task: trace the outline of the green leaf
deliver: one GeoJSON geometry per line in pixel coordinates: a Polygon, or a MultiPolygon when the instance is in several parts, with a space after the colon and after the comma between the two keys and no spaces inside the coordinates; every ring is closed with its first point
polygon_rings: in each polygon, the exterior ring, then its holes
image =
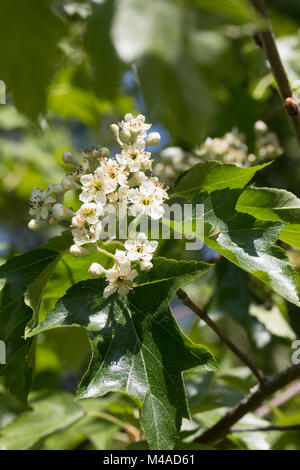
{"type": "Polygon", "coordinates": [[[136,80],[141,89],[146,103],[147,111],[157,121],[163,121],[166,126],[175,139],[194,145],[198,144],[202,134],[213,114],[215,99],[211,90],[198,63],[189,50],[191,37],[191,32],[195,30],[194,19],[188,8],[182,8],[181,2],[176,0],[153,0],[149,3],[142,0],[124,0],[120,2],[115,2],[115,11],[111,31],[113,42],[120,58],[127,64],[133,66],[136,73],[136,80]]]}
{"type": "Polygon", "coordinates": [[[288,322],[283,315],[278,306],[274,304],[271,309],[266,309],[263,305],[259,305],[253,304],[250,308],[250,314],[257,318],[261,323],[265,325],[268,330],[273,334],[279,337],[287,338],[291,340],[297,339],[295,333],[290,326],[288,322]]]}
{"type": "Polygon", "coordinates": [[[64,252],[71,244],[71,236],[68,232],[52,239],[40,248],[12,258],[0,267],[0,277],[5,279],[6,283],[0,294],[0,338],[6,345],[6,365],[0,365],[0,375],[5,376],[5,384],[8,389],[20,402],[24,404],[31,384],[34,365],[34,345],[32,339],[24,340],[25,328],[29,322],[37,323],[39,306],[43,289],[46,283],[64,252]]]}
{"type": "Polygon", "coordinates": [[[244,190],[237,202],[236,209],[237,211],[247,213],[257,218],[264,220],[275,220],[290,223],[300,223],[300,200],[294,194],[287,191],[274,188],[258,188],[252,187],[244,190]]]}
{"type": "Polygon", "coordinates": [[[45,109],[46,95],[46,90],[52,79],[61,56],[57,44],[65,33],[65,25],[53,11],[48,0],[29,0],[25,2],[21,0],[1,0],[1,16],[6,19],[2,23],[0,31],[0,42],[6,46],[0,49],[1,77],[6,83],[7,91],[12,94],[18,109],[34,120],[45,109]]]}
{"type": "Polygon", "coordinates": [[[228,190],[216,191],[210,194],[202,193],[192,201],[194,211],[197,204],[204,204],[203,222],[194,227],[196,220],[192,218],[187,218],[182,223],[164,220],[164,223],[174,228],[177,232],[191,235],[195,235],[195,229],[199,238],[203,238],[206,245],[215,250],[235,264],[256,277],[286,299],[300,307],[300,302],[295,273],[284,250],[275,245],[284,224],[277,221],[265,221],[259,220],[247,214],[240,213],[235,210],[236,203],[243,190],[228,190]],[[204,238],[202,232],[202,226],[205,220],[204,238]]]}
{"type": "Polygon", "coordinates": [[[42,439],[71,425],[85,415],[84,409],[74,402],[73,397],[67,393],[63,392],[54,392],[50,394],[44,392],[36,394],[29,402],[32,409],[24,412],[17,416],[14,421],[5,428],[0,431],[0,450],[24,450],[29,449],[42,439]]]}
{"type": "MultiPolygon", "coordinates": [[[[51,299],[56,301],[65,294],[68,289],[74,284],[82,280],[91,279],[93,278],[88,271],[88,270],[92,263],[97,262],[107,269],[111,267],[113,263],[112,258],[101,253],[91,253],[83,257],[75,258],[68,252],[63,255],[63,256],[58,263],[54,272],[43,293],[43,299],[51,299]]],[[[119,244],[112,242],[101,245],[98,241],[98,245],[103,247],[108,252],[114,253],[116,249],[120,248],[119,244]]]]}
{"type": "MultiPolygon", "coordinates": [[[[215,448],[207,445],[197,443],[193,443],[193,442],[189,443],[178,441],[173,449],[176,450],[216,450],[215,448]]],[[[132,443],[128,446],[127,446],[126,450],[149,450],[149,446],[147,442],[145,441],[140,441],[132,443]]]]}
{"type": "Polygon", "coordinates": [[[250,304],[252,297],[249,287],[249,276],[247,273],[225,259],[221,259],[216,265],[213,278],[214,282],[212,295],[208,303],[205,308],[208,314],[227,315],[231,316],[234,320],[243,327],[246,331],[252,344],[261,347],[261,332],[263,328],[253,316],[249,315],[250,304]],[[236,295],[237,291],[240,294],[236,295]]]}
{"type": "Polygon", "coordinates": [[[231,23],[231,22],[239,24],[246,23],[252,23],[255,19],[255,13],[253,9],[249,3],[245,0],[211,0],[208,2],[205,0],[193,0],[194,4],[199,7],[203,10],[208,12],[214,15],[220,16],[224,18],[231,23]]]}
{"type": "Polygon", "coordinates": [[[141,425],[152,449],[172,449],[181,424],[182,417],[188,417],[189,413],[182,378],[182,372],[189,369],[204,370],[212,370],[216,368],[216,364],[211,354],[205,347],[194,344],[182,334],[169,308],[169,301],[178,289],[204,274],[211,266],[205,263],[178,261],[159,258],[154,261],[154,266],[150,273],[141,273],[136,286],[127,298],[115,295],[105,300],[102,295],[106,284],[104,279],[83,281],[73,286],[48,315],[45,321],[32,331],[32,335],[60,326],[80,325],[87,329],[93,350],[93,356],[88,370],[85,374],[78,389],[78,398],[84,398],[100,396],[110,391],[119,391],[130,395],[142,403],[141,425]]]}
{"type": "Polygon", "coordinates": [[[180,177],[177,182],[176,187],[176,195],[180,197],[191,198],[204,191],[209,193],[218,190],[228,188],[232,189],[244,187],[258,171],[264,168],[271,163],[267,163],[249,168],[243,168],[230,163],[225,163],[217,161],[208,161],[203,163],[198,163],[180,177]]]}
{"type": "Polygon", "coordinates": [[[300,224],[289,224],[283,228],[280,234],[280,240],[300,250],[300,224]]]}
{"type": "Polygon", "coordinates": [[[115,9],[115,0],[111,0],[102,4],[93,6],[93,12],[88,23],[85,39],[85,48],[89,56],[92,67],[95,77],[95,89],[100,97],[110,99],[115,96],[119,88],[124,67],[116,52],[114,45],[111,39],[110,29],[115,9]]]}

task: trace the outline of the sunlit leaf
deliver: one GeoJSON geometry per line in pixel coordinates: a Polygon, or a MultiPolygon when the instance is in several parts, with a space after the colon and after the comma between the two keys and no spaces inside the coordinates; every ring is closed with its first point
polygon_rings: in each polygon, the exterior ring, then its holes
{"type": "Polygon", "coordinates": [[[105,300],[102,295],[105,284],[104,279],[80,282],[71,288],[42,323],[30,334],[33,335],[59,326],[80,325],[87,328],[93,351],[93,356],[88,370],[84,376],[78,390],[78,398],[101,396],[110,391],[121,391],[134,397],[143,403],[141,424],[152,449],[173,448],[183,415],[189,417],[182,377],[182,372],[189,369],[202,370],[213,370],[216,366],[213,357],[206,348],[192,343],[183,335],[171,313],[168,303],[178,288],[203,275],[211,267],[205,263],[175,261],[157,258],[151,273],[142,273],[135,288],[128,298],[113,296],[105,300]]]}

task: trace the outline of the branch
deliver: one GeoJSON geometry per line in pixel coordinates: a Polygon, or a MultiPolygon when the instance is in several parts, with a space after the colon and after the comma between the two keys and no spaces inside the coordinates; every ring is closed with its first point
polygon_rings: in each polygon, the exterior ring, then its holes
{"type": "Polygon", "coordinates": [[[230,433],[251,432],[257,432],[264,431],[262,432],[271,431],[296,431],[300,430],[300,424],[296,424],[298,425],[283,426],[275,425],[265,427],[249,428],[231,428],[230,433]]]}
{"type": "Polygon", "coordinates": [[[253,373],[257,377],[260,382],[263,382],[264,376],[262,373],[247,355],[236,346],[222,331],[213,321],[208,315],[207,313],[203,311],[195,304],[192,301],[185,292],[181,288],[177,292],[177,296],[182,300],[183,304],[190,308],[194,313],[198,316],[215,332],[222,342],[226,344],[231,350],[253,373]]]}
{"type": "Polygon", "coordinates": [[[257,33],[254,34],[254,38],[256,42],[260,47],[264,53],[269,63],[280,92],[284,107],[286,111],[293,128],[299,144],[300,146],[300,117],[298,105],[295,99],[283,64],[276,44],[272,27],[265,7],[264,0],[249,0],[257,13],[264,20],[264,24],[257,33]]]}
{"type": "Polygon", "coordinates": [[[259,385],[246,397],[237,405],[227,412],[228,413],[212,427],[203,433],[196,441],[205,444],[214,444],[226,436],[230,431],[233,425],[248,413],[254,410],[266,399],[282,388],[289,384],[296,379],[300,377],[300,364],[290,367],[273,377],[266,377],[263,382],[259,385]]]}
{"type": "Polygon", "coordinates": [[[263,418],[267,416],[272,412],[272,408],[277,408],[284,404],[294,397],[300,394],[300,380],[296,380],[298,381],[293,382],[289,387],[273,399],[270,401],[268,405],[264,405],[258,408],[255,412],[255,414],[263,418]]]}

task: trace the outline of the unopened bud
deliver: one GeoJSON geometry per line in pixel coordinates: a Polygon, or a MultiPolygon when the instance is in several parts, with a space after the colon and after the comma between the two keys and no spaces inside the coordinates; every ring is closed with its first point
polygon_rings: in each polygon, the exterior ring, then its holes
{"type": "Polygon", "coordinates": [[[100,147],[98,150],[98,156],[101,158],[108,158],[110,154],[110,150],[106,147],[100,147]]]}
{"type": "Polygon", "coordinates": [[[105,273],[106,271],[103,266],[98,263],[92,263],[92,264],[88,270],[90,274],[94,277],[98,277],[105,273]]]}
{"type": "Polygon", "coordinates": [[[74,154],[70,151],[64,151],[62,155],[62,161],[63,159],[64,163],[71,164],[76,166],[78,165],[78,161],[74,154]]]}
{"type": "Polygon", "coordinates": [[[119,126],[116,124],[111,124],[110,127],[110,129],[112,133],[116,139],[117,140],[119,140],[119,126]]]}
{"type": "Polygon", "coordinates": [[[52,211],[53,215],[53,217],[57,220],[62,220],[66,218],[66,210],[67,208],[62,204],[58,203],[54,204],[52,211]]]}
{"type": "Polygon", "coordinates": [[[124,143],[128,144],[130,142],[131,136],[130,132],[127,130],[121,129],[119,133],[120,140],[124,143]]]}
{"type": "Polygon", "coordinates": [[[28,224],[28,228],[33,231],[39,230],[40,226],[36,219],[31,219],[29,223],[28,224]]]}
{"type": "Polygon", "coordinates": [[[77,185],[73,183],[76,183],[70,178],[66,177],[62,180],[61,184],[64,190],[67,191],[75,187],[77,185]]]}
{"type": "Polygon", "coordinates": [[[55,194],[59,193],[64,192],[64,188],[63,188],[62,184],[58,183],[60,184],[53,184],[52,189],[53,193],[57,193],[55,194]]]}
{"type": "Polygon", "coordinates": [[[70,248],[70,253],[75,257],[79,257],[84,256],[89,253],[88,252],[88,251],[82,247],[75,244],[73,244],[70,248]]]}
{"type": "Polygon", "coordinates": [[[160,141],[161,137],[159,133],[157,132],[151,132],[148,136],[146,140],[146,145],[151,146],[157,145],[160,141]]]}
{"type": "Polygon", "coordinates": [[[264,133],[268,131],[268,127],[267,127],[266,123],[260,120],[256,122],[254,127],[255,131],[260,133],[264,133]]]}
{"type": "Polygon", "coordinates": [[[152,269],[153,265],[150,261],[141,261],[140,265],[140,269],[143,271],[148,271],[152,269]]]}

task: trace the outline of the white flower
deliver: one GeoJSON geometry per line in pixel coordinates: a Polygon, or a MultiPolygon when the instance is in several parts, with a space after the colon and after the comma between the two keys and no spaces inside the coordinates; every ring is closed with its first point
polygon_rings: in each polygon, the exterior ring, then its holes
{"type": "Polygon", "coordinates": [[[158,245],[158,241],[149,241],[145,233],[139,233],[136,239],[127,240],[124,245],[126,250],[128,251],[127,257],[131,261],[144,260],[142,261],[149,262],[152,258],[154,253],[158,245]]]}
{"type": "Polygon", "coordinates": [[[135,145],[125,145],[121,153],[116,155],[117,160],[124,168],[128,168],[132,172],[138,172],[142,169],[146,170],[151,169],[151,159],[150,161],[151,153],[147,152],[142,149],[138,149],[135,145]]]}
{"type": "MultiPolygon", "coordinates": [[[[116,262],[120,265],[125,264],[123,263],[128,263],[127,253],[125,251],[121,250],[116,250],[114,257],[115,257],[116,262]]],[[[125,265],[128,266],[128,265],[129,264],[125,265]]]]}
{"type": "Polygon", "coordinates": [[[114,191],[117,187],[117,183],[113,180],[106,178],[104,173],[100,167],[98,167],[93,174],[87,174],[82,176],[80,180],[83,186],[83,190],[80,195],[79,198],[81,201],[86,203],[89,202],[94,201],[100,204],[104,205],[106,201],[106,194],[114,191]]]}
{"type": "Polygon", "coordinates": [[[140,171],[136,172],[134,172],[130,180],[130,185],[133,186],[138,186],[142,184],[144,182],[148,180],[148,178],[145,174],[144,172],[140,171]]]}
{"type": "Polygon", "coordinates": [[[146,117],[141,114],[135,117],[131,114],[129,113],[125,115],[124,120],[122,120],[119,124],[120,128],[126,133],[126,131],[129,132],[133,136],[145,137],[146,135],[146,131],[150,129],[151,125],[152,124],[146,124],[145,122],[145,118],[146,117]]]}
{"type": "Polygon", "coordinates": [[[133,188],[128,191],[128,200],[133,204],[130,208],[129,211],[131,215],[135,216],[143,214],[147,215],[156,220],[162,217],[164,213],[163,203],[164,199],[168,198],[166,190],[163,187],[158,181],[157,178],[153,177],[144,182],[140,185],[139,189],[133,188]]]}
{"type": "Polygon", "coordinates": [[[42,220],[46,220],[51,210],[53,205],[56,201],[56,199],[50,195],[53,191],[50,185],[47,190],[43,191],[43,190],[39,188],[35,188],[32,193],[29,201],[31,205],[29,212],[30,215],[34,217],[37,221],[42,220]]]}
{"type": "Polygon", "coordinates": [[[76,216],[75,217],[84,222],[86,222],[89,224],[95,224],[99,221],[99,216],[103,215],[103,208],[101,205],[94,203],[87,203],[82,205],[80,209],[76,212],[76,216]]]}
{"type": "MultiPolygon", "coordinates": [[[[145,117],[140,114],[136,117],[131,114],[126,114],[122,122],[110,126],[120,150],[116,157],[111,158],[109,149],[102,147],[89,149],[76,154],[64,152],[62,157],[64,162],[74,165],[74,169],[58,184],[51,186],[45,191],[35,188],[30,199],[31,206],[30,210],[31,220],[28,225],[31,230],[38,230],[43,222],[47,221],[48,225],[54,225],[60,220],[71,219],[71,230],[73,237],[73,244],[70,248],[70,253],[75,257],[85,256],[91,252],[84,244],[93,244],[93,252],[97,250],[97,240],[108,238],[112,240],[117,238],[116,231],[111,230],[119,221],[117,235],[121,239],[128,230],[128,213],[135,216],[144,214],[154,219],[160,219],[164,213],[163,202],[168,198],[166,190],[156,177],[149,177],[152,163],[150,152],[146,151],[146,146],[156,145],[160,140],[160,135],[156,132],[147,133],[152,125],[145,123],[145,117]],[[80,189],[79,199],[83,205],[75,212],[64,204],[65,192],[72,189],[80,189]],[[105,230],[106,225],[109,230],[105,230]]],[[[130,239],[125,242],[124,248],[108,254],[114,258],[113,268],[106,270],[100,263],[92,263],[88,272],[95,277],[105,274],[108,284],[104,291],[105,298],[114,293],[127,295],[138,272],[132,268],[134,262],[142,270],[146,271],[152,268],[152,259],[158,243],[147,239],[146,234],[133,235],[131,230],[130,239]]]]}
{"type": "Polygon", "coordinates": [[[118,183],[122,187],[123,186],[127,185],[127,183],[128,171],[121,166],[120,165],[116,160],[109,159],[105,159],[101,161],[101,169],[103,172],[105,179],[111,182],[111,184],[115,185],[114,189],[112,190],[113,192],[116,188],[118,183]]]}
{"type": "Polygon", "coordinates": [[[83,226],[80,228],[74,228],[72,231],[73,238],[76,245],[82,245],[86,243],[96,243],[98,240],[102,229],[102,225],[101,222],[96,223],[98,224],[92,225],[87,229],[87,228],[83,226]]]}
{"type": "Polygon", "coordinates": [[[109,284],[105,289],[103,294],[104,298],[110,297],[109,296],[117,291],[120,295],[126,295],[130,291],[131,283],[139,273],[135,270],[131,270],[131,263],[128,261],[120,265],[116,263],[112,268],[106,271],[106,278],[109,284]]]}

